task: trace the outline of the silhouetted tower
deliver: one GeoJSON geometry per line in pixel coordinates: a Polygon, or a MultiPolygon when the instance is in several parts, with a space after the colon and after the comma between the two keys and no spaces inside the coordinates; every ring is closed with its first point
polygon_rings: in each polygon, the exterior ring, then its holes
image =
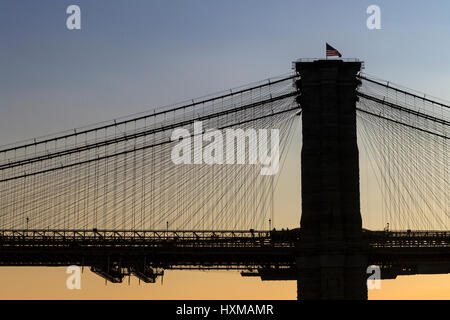
{"type": "Polygon", "coordinates": [[[345,62],[341,60],[317,60],[308,62],[300,61],[294,64],[301,78],[296,85],[302,90],[298,100],[302,108],[302,118],[303,142],[301,160],[302,172],[301,176],[302,184],[301,248],[307,252],[308,256],[296,258],[299,271],[298,286],[298,299],[367,299],[366,275],[367,257],[362,237],[362,223],[360,211],[359,168],[356,129],[356,91],[359,81],[356,77],[361,68],[361,62],[345,62]]]}

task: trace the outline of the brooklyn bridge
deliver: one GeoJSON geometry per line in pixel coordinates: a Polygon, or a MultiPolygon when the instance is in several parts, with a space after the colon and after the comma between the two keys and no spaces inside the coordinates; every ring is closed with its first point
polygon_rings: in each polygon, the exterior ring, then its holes
{"type": "MultiPolygon", "coordinates": [[[[367,299],[367,267],[379,266],[381,279],[393,279],[401,275],[450,273],[450,247],[449,146],[450,104],[364,73],[364,63],[356,59],[301,59],[293,63],[293,73],[175,105],[158,108],[149,112],[0,147],[0,266],[84,266],[113,283],[121,282],[125,276],[132,275],[147,283],[152,283],[168,269],[234,270],[264,280],[297,280],[298,299],[367,299]],[[279,175],[260,175],[260,164],[174,164],[170,156],[176,142],[171,137],[174,128],[184,128],[192,132],[197,121],[202,121],[204,133],[214,129],[279,129],[280,167],[284,164],[291,143],[301,143],[301,185],[298,229],[273,228],[277,214],[273,204],[279,175]],[[366,153],[373,175],[373,181],[382,192],[380,213],[387,225],[381,231],[363,228],[361,209],[360,150],[366,153]],[[301,135],[292,130],[296,123],[300,123],[301,135]]],[[[236,152],[259,147],[252,136],[247,136],[242,145],[236,145],[236,152]]]]}

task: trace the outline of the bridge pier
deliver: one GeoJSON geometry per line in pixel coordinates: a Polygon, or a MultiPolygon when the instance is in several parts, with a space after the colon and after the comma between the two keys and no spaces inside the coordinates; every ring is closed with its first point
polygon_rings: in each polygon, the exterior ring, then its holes
{"type": "Polygon", "coordinates": [[[366,274],[367,260],[366,247],[363,241],[360,208],[359,177],[359,164],[356,134],[356,89],[359,83],[356,77],[361,68],[361,62],[345,62],[341,60],[317,60],[308,62],[300,61],[294,64],[301,78],[296,85],[300,88],[301,96],[297,99],[302,108],[302,118],[303,142],[301,160],[302,197],[301,242],[298,246],[303,255],[296,258],[298,273],[298,299],[367,299],[366,274]]]}

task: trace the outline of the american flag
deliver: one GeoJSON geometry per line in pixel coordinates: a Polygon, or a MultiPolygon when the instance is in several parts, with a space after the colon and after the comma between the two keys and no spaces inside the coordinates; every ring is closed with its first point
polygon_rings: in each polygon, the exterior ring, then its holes
{"type": "Polygon", "coordinates": [[[326,44],[326,54],[327,58],[329,56],[335,56],[342,57],[341,53],[337,50],[331,46],[327,43],[326,44]]]}

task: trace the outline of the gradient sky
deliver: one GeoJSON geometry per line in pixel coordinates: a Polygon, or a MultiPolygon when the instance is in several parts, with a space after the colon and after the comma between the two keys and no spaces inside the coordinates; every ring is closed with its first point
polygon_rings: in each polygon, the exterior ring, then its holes
{"type": "MultiPolygon", "coordinates": [[[[367,73],[450,101],[450,64],[450,42],[449,1],[378,1],[346,0],[342,1],[192,0],[164,0],[154,1],[132,0],[111,1],[21,0],[1,0],[0,6],[0,145],[143,111],[289,72],[293,59],[309,57],[325,57],[325,41],[340,50],[344,57],[357,57],[364,61],[367,73]],[[74,3],[81,7],[81,30],[68,31],[66,27],[66,7],[74,3]],[[366,26],[366,7],[375,3],[381,7],[381,30],[368,30],[366,26]]],[[[416,283],[433,286],[440,297],[450,298],[450,276],[421,277],[416,283]]],[[[46,272],[32,269],[0,269],[0,280],[29,277],[51,279],[46,272]]],[[[0,290],[0,298],[19,297],[24,283],[0,290]]],[[[116,297],[103,289],[102,279],[95,278],[94,282],[101,284],[98,295],[86,293],[87,297],[116,297]]],[[[224,276],[212,274],[204,283],[225,284],[224,276]]],[[[44,297],[71,297],[63,287],[62,291],[49,291],[44,297]]],[[[396,286],[383,297],[407,294],[396,286]]],[[[295,285],[290,283],[286,294],[285,298],[295,298],[295,285]]],[[[28,297],[43,296],[37,284],[35,290],[27,291],[28,297]]],[[[260,281],[239,279],[240,283],[259,283],[247,290],[258,290],[260,281]]],[[[270,298],[279,293],[270,286],[265,297],[270,298]]],[[[137,290],[131,297],[140,297],[137,290]]]]}
{"type": "Polygon", "coordinates": [[[246,0],[238,1],[196,0],[127,1],[1,0],[0,5],[0,94],[1,98],[0,139],[1,144],[113,118],[196,97],[288,72],[294,59],[302,57],[323,57],[326,40],[337,48],[347,57],[357,57],[365,61],[367,73],[450,100],[450,94],[446,87],[450,79],[449,41],[450,27],[448,16],[450,5],[449,1],[376,1],[381,8],[382,30],[368,30],[366,26],[366,7],[375,1],[274,1],[246,0]],[[81,6],[82,30],[67,31],[65,10],[70,3],[81,6]]]}

